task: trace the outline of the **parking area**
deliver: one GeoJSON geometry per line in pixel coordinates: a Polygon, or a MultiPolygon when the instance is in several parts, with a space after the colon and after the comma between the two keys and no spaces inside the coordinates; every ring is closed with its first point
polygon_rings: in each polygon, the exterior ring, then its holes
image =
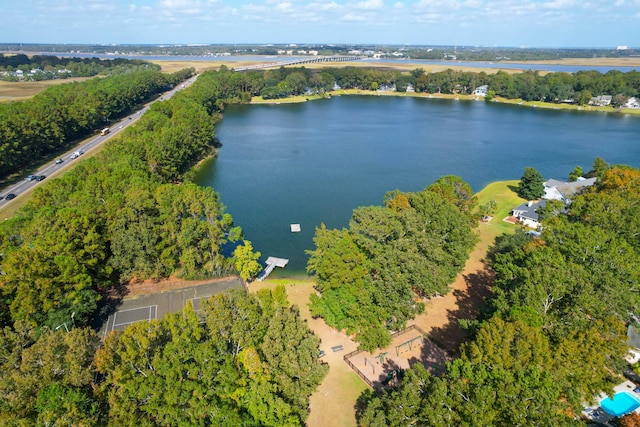
{"type": "Polygon", "coordinates": [[[229,289],[243,287],[242,282],[236,278],[232,278],[208,284],[166,291],[124,299],[116,312],[109,316],[99,333],[104,339],[111,331],[120,330],[133,323],[158,319],[170,312],[175,312],[184,308],[187,303],[191,302],[196,312],[200,311],[202,300],[229,289]]]}

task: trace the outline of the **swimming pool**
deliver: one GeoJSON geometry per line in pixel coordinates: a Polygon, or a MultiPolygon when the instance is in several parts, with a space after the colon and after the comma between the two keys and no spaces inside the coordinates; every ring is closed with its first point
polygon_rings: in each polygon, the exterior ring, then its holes
{"type": "Polygon", "coordinates": [[[604,399],[600,402],[600,407],[608,414],[618,417],[634,411],[635,409],[640,408],[640,399],[632,393],[626,391],[622,391],[615,394],[612,399],[608,397],[604,399]]]}

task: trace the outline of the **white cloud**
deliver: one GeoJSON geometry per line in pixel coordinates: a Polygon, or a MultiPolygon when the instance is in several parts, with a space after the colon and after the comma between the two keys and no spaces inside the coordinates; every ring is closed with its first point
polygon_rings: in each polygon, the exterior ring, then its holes
{"type": "Polygon", "coordinates": [[[281,12],[291,11],[292,9],[292,3],[288,2],[281,2],[283,3],[278,3],[275,7],[275,9],[281,12]]]}
{"type": "Polygon", "coordinates": [[[368,10],[376,10],[384,8],[384,4],[383,0],[363,0],[365,1],[358,2],[354,5],[357,9],[368,10]]]}
{"type": "Polygon", "coordinates": [[[405,8],[405,4],[402,2],[396,2],[393,6],[394,9],[399,10],[400,10],[405,8]]]}
{"type": "Polygon", "coordinates": [[[417,9],[424,10],[429,10],[435,13],[441,13],[460,9],[462,5],[460,1],[456,0],[420,0],[415,5],[417,9]]]}
{"type": "Polygon", "coordinates": [[[575,0],[555,0],[553,1],[548,1],[542,4],[543,7],[547,9],[568,9],[573,8],[577,5],[575,0]]]}

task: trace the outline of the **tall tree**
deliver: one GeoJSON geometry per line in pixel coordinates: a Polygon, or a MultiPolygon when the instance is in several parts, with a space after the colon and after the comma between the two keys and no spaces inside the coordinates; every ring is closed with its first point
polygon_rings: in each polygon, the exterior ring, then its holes
{"type": "Polygon", "coordinates": [[[526,167],[519,183],[517,191],[517,194],[521,197],[528,200],[534,200],[544,196],[544,188],[543,184],[544,180],[543,176],[533,167],[526,167]]]}

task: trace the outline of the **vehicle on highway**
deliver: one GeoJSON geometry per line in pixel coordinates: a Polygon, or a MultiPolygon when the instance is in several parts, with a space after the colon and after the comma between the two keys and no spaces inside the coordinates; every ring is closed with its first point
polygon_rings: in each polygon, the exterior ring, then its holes
{"type": "Polygon", "coordinates": [[[107,128],[102,129],[100,133],[100,135],[105,136],[103,135],[107,135],[110,131],[110,128],[106,127],[107,128]]]}
{"type": "Polygon", "coordinates": [[[41,181],[45,179],[46,177],[46,175],[39,175],[35,177],[36,181],[41,181]]]}
{"type": "Polygon", "coordinates": [[[32,181],[36,179],[36,175],[30,175],[25,179],[28,181],[32,181]]]}
{"type": "Polygon", "coordinates": [[[7,199],[5,200],[11,200],[17,197],[16,194],[12,193],[8,193],[10,194],[7,194],[5,198],[7,199]]]}
{"type": "Polygon", "coordinates": [[[63,163],[63,159],[61,158],[57,159],[55,162],[56,164],[60,164],[63,163]]]}
{"type": "Polygon", "coordinates": [[[72,153],[71,158],[74,159],[78,158],[78,157],[84,153],[82,150],[79,150],[72,153]]]}

